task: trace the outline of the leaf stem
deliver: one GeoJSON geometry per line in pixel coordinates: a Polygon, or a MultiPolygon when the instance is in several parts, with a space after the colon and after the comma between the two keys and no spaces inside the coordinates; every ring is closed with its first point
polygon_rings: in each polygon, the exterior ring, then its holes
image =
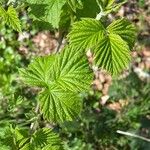
{"type": "Polygon", "coordinates": [[[98,13],[95,19],[98,20],[100,20],[102,16],[105,16],[105,14],[103,10],[102,3],[101,5],[102,1],[100,4],[100,1],[98,0],[96,0],[97,3],[100,9],[99,15],[98,13]]]}

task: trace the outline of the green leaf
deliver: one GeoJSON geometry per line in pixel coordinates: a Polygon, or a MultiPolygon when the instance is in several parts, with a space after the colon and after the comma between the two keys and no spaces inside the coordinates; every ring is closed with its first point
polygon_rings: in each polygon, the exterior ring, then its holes
{"type": "Polygon", "coordinates": [[[55,122],[62,122],[65,120],[71,121],[77,117],[81,110],[82,102],[81,98],[75,93],[61,89],[58,87],[51,87],[51,89],[43,91],[44,92],[40,93],[39,98],[41,109],[43,113],[44,117],[45,118],[50,121],[55,122]]]}
{"type": "Polygon", "coordinates": [[[34,60],[34,62],[29,65],[27,69],[20,69],[20,74],[23,80],[28,84],[32,86],[44,87],[48,86],[50,79],[49,81],[50,76],[50,72],[53,64],[55,60],[55,57],[53,56],[46,56],[44,57],[39,57],[34,60]]]}
{"type": "Polygon", "coordinates": [[[80,21],[75,23],[74,23],[73,27],[71,31],[68,36],[69,40],[71,45],[79,48],[85,48],[83,49],[91,48],[97,44],[105,35],[106,32],[104,27],[100,21],[90,18],[85,18],[80,21]]]}
{"type": "Polygon", "coordinates": [[[11,126],[6,130],[5,135],[4,144],[11,147],[12,150],[15,150],[19,147],[23,145],[21,144],[23,144],[28,140],[27,135],[28,137],[28,133],[27,130],[18,128],[19,127],[14,128],[11,126]]]}
{"type": "Polygon", "coordinates": [[[53,146],[51,146],[50,144],[46,146],[41,150],[64,150],[61,146],[61,148],[58,146],[57,145],[53,146]]]}
{"type": "Polygon", "coordinates": [[[79,93],[88,90],[92,81],[93,77],[92,72],[89,67],[88,61],[84,53],[83,49],[75,49],[70,47],[66,47],[60,54],[53,56],[47,56],[35,59],[29,66],[26,70],[21,71],[21,74],[23,79],[27,84],[35,86],[44,87],[43,92],[40,93],[39,98],[41,110],[45,118],[51,121],[57,122],[61,122],[65,120],[71,120],[75,118],[79,113],[81,109],[81,104],[82,102],[79,96],[79,93]]]}
{"type": "Polygon", "coordinates": [[[67,2],[71,9],[75,12],[78,10],[76,9],[82,9],[83,7],[82,1],[80,0],[67,0],[67,2]]]}
{"type": "Polygon", "coordinates": [[[53,131],[52,129],[48,128],[44,128],[36,130],[32,135],[30,135],[28,134],[28,130],[19,128],[14,128],[16,129],[10,128],[5,134],[5,140],[4,144],[9,145],[11,148],[13,150],[19,149],[20,150],[39,150],[43,149],[47,150],[51,149],[58,150],[63,150],[63,146],[60,138],[58,134],[53,131]],[[50,147],[49,148],[49,149],[46,148],[50,147]]]}
{"type": "Polygon", "coordinates": [[[19,32],[21,32],[21,24],[16,11],[14,7],[13,9],[13,6],[9,6],[7,11],[4,12],[6,13],[2,16],[6,24],[10,25],[13,29],[19,32]]]}
{"type": "Polygon", "coordinates": [[[102,9],[102,13],[106,15],[108,15],[110,13],[115,12],[119,10],[121,6],[127,2],[127,0],[120,1],[112,0],[98,0],[101,5],[102,9]]]}
{"type": "Polygon", "coordinates": [[[95,57],[95,61],[96,65],[97,65],[102,68],[105,69],[113,75],[117,75],[119,73],[128,66],[129,60],[130,62],[130,57],[129,48],[127,44],[119,35],[113,34],[109,34],[108,36],[101,40],[101,41],[95,49],[93,50],[95,54],[94,57],[95,57]]]}
{"type": "Polygon", "coordinates": [[[38,149],[38,148],[42,149],[41,148],[46,150],[47,145],[49,145],[49,148],[54,148],[52,147],[57,146],[57,148],[62,149],[62,144],[58,134],[55,133],[55,131],[54,133],[52,129],[46,128],[42,128],[44,129],[40,129],[33,134],[32,139],[33,140],[32,144],[34,145],[34,149],[38,149]]]}
{"type": "Polygon", "coordinates": [[[53,67],[52,72],[51,78],[55,79],[56,84],[59,85],[62,89],[67,90],[74,92],[83,92],[88,90],[90,86],[90,84],[93,78],[92,70],[90,70],[88,61],[85,54],[83,49],[78,49],[70,47],[66,47],[58,56],[55,62],[53,67]]]}
{"type": "Polygon", "coordinates": [[[70,29],[71,21],[72,12],[67,4],[66,4],[62,7],[62,11],[60,16],[59,29],[61,32],[68,33],[69,27],[70,29]]]}
{"type": "Polygon", "coordinates": [[[71,46],[86,49],[93,49],[93,50],[95,57],[95,61],[98,66],[106,70],[112,74],[115,75],[122,71],[125,67],[126,68],[129,62],[130,58],[129,47],[133,46],[135,38],[135,29],[133,25],[128,21],[125,19],[120,19],[111,23],[106,29],[104,26],[100,21],[89,18],[87,18],[74,24],[70,33],[68,37],[71,46]]]}
{"type": "Polygon", "coordinates": [[[28,143],[24,145],[24,146],[19,149],[20,150],[34,150],[34,148],[30,145],[32,144],[28,143]]]}
{"type": "Polygon", "coordinates": [[[43,1],[39,0],[27,0],[27,2],[29,5],[31,10],[30,11],[31,15],[34,20],[42,21],[44,23],[48,23],[53,24],[51,25],[55,28],[58,28],[59,27],[59,23],[60,19],[61,10],[66,1],[67,0],[41,0],[43,1]]]}
{"type": "Polygon", "coordinates": [[[131,50],[133,48],[136,37],[136,30],[133,24],[131,23],[126,19],[122,18],[123,19],[119,19],[110,24],[107,28],[108,32],[115,34],[118,34],[121,38],[127,42],[131,50]]]}
{"type": "Polygon", "coordinates": [[[4,17],[5,13],[6,13],[5,9],[1,6],[0,7],[0,17],[4,17]]]}

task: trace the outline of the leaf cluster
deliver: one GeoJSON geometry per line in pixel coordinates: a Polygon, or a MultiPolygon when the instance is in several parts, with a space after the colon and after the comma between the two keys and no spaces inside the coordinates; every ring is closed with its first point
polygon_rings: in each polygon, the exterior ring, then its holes
{"type": "Polygon", "coordinates": [[[7,10],[5,10],[0,4],[0,16],[5,23],[10,26],[15,30],[19,32],[21,32],[21,23],[18,17],[18,15],[14,7],[13,6],[9,6],[7,10]]]}

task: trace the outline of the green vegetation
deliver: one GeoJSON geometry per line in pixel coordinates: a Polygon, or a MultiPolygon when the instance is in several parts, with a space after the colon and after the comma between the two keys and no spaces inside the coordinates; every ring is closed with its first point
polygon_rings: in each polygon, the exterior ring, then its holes
{"type": "MultiPolygon", "coordinates": [[[[148,29],[149,25],[144,22],[141,16],[143,12],[149,15],[150,11],[148,7],[144,8],[143,1],[128,2],[125,0],[118,1],[112,0],[29,0],[2,0],[0,3],[0,16],[1,20],[0,31],[0,146],[2,150],[88,150],[149,150],[150,144],[148,141],[150,137],[150,77],[149,72],[150,66],[149,59],[149,41],[144,37],[150,34],[148,29]],[[117,130],[131,133],[140,136],[131,137],[117,133],[117,130]],[[141,11],[141,14],[132,13],[132,8],[141,11]],[[138,19],[138,23],[129,16],[131,14],[138,19]],[[126,12],[127,8],[131,9],[131,12],[126,12]],[[120,9],[124,9],[124,14],[121,13],[120,9]],[[143,48],[143,51],[138,50],[143,48]]],[[[150,5],[146,0],[145,2],[146,6],[150,5]]]]}

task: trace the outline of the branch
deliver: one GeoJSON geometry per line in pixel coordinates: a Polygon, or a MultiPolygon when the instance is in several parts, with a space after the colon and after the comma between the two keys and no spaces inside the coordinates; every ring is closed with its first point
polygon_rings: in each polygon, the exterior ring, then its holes
{"type": "Polygon", "coordinates": [[[136,135],[132,133],[122,131],[118,130],[116,132],[123,135],[127,135],[128,136],[137,138],[145,141],[150,142],[150,139],[137,135],[136,135]]]}

